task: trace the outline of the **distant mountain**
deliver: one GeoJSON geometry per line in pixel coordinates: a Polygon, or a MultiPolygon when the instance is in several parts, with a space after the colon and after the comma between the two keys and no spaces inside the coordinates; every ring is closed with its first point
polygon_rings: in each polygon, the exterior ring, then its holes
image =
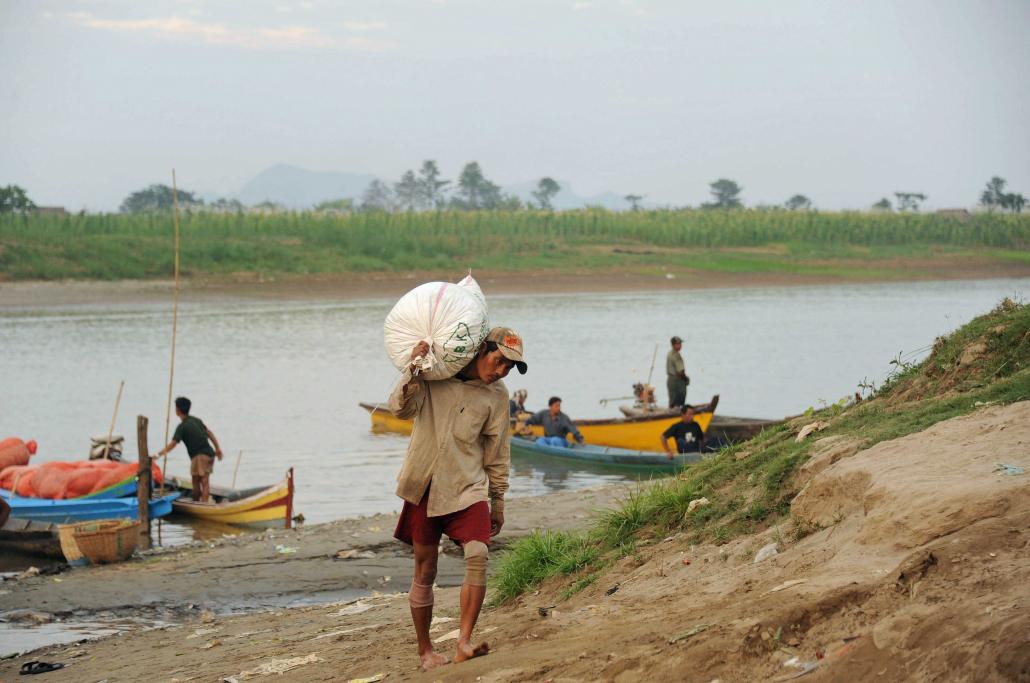
{"type": "MultiPolygon", "coordinates": [[[[629,208],[629,204],[623,197],[611,192],[584,197],[575,193],[570,182],[563,180],[555,179],[561,188],[559,192],[552,200],[553,207],[558,210],[582,208],[586,206],[600,206],[612,210],[623,210],[629,208]]],[[[531,193],[537,189],[539,179],[505,186],[502,192],[515,195],[527,203],[537,204],[531,193]]]]}
{"type": "Polygon", "coordinates": [[[236,199],[249,206],[265,201],[271,201],[292,209],[306,209],[324,201],[346,198],[358,199],[372,180],[376,179],[375,175],[327,171],[313,171],[285,164],[276,164],[260,173],[252,179],[235,195],[236,199]]]}

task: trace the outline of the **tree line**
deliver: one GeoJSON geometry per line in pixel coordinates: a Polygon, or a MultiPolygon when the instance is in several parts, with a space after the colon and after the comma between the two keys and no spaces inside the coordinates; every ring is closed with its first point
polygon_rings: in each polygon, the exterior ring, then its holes
{"type": "MultiPolygon", "coordinates": [[[[319,212],[379,212],[444,210],[467,211],[485,210],[516,211],[528,209],[553,210],[553,200],[562,188],[552,177],[541,177],[532,193],[533,202],[525,202],[518,196],[504,193],[501,187],[487,178],[478,162],[467,162],[456,181],[444,179],[435,160],[425,160],[417,171],[408,169],[397,182],[390,183],[377,179],[371,182],[358,201],[348,198],[325,201],[312,208],[319,212]]],[[[128,195],[120,205],[120,212],[133,214],[171,211],[175,200],[172,187],[161,184],[154,184],[128,195]]],[[[265,211],[283,211],[284,207],[268,200],[248,207],[236,199],[222,198],[207,203],[195,192],[179,189],[177,193],[178,204],[184,209],[222,212],[265,211]]],[[[1001,210],[1020,214],[1028,204],[1024,194],[1006,191],[1007,181],[995,175],[980,194],[979,204],[988,211],[1001,210]]],[[[700,204],[701,209],[731,210],[744,208],[743,188],[731,179],[721,178],[709,184],[711,201],[700,204]]],[[[15,185],[0,187],[0,213],[30,213],[38,208],[22,187],[15,185]]],[[[917,212],[927,197],[923,192],[894,192],[894,203],[885,196],[870,207],[874,211],[917,212]]],[[[792,211],[814,210],[813,201],[803,194],[794,194],[781,205],[755,205],[756,209],[784,209],[792,211]]],[[[623,197],[634,211],[641,210],[645,194],[628,194],[623,197]]]]}

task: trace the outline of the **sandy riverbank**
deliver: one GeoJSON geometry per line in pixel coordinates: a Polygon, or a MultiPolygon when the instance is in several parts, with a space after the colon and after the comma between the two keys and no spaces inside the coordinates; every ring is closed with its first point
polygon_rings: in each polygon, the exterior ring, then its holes
{"type": "MultiPolygon", "coordinates": [[[[1030,468],[1030,401],[991,407],[868,448],[830,436],[796,475],[801,492],[792,502],[793,517],[819,530],[798,540],[789,540],[785,524],[720,545],[691,546],[684,534],[644,541],[583,591],[563,601],[561,582],[551,582],[511,604],[484,612],[478,632],[494,646],[489,656],[423,674],[418,671],[405,599],[387,596],[349,604],[326,605],[223,618],[211,615],[197,623],[32,653],[32,658],[66,662],[69,668],[46,676],[51,681],[167,679],[181,681],[261,680],[268,670],[295,665],[281,680],[342,680],[385,673],[390,681],[628,681],[651,680],[721,681],[788,680],[810,672],[804,680],[1024,680],[1030,673],[1030,489],[1030,477],[994,474],[997,461],[1030,468]],[[779,542],[780,554],[758,563],[754,551],[770,542],[779,542]]],[[[241,564],[219,575],[227,591],[262,571],[240,551],[232,548],[183,557],[72,573],[56,589],[43,577],[15,584],[3,604],[37,604],[42,597],[60,594],[65,583],[78,586],[76,601],[87,599],[82,591],[105,582],[131,587],[134,574],[162,577],[155,585],[192,584],[199,575],[185,573],[191,561],[241,564]]],[[[530,518],[553,527],[571,521],[558,496],[511,506],[509,533],[530,527],[530,518]]],[[[435,635],[446,650],[457,613],[457,590],[439,590],[435,635]]],[[[383,519],[325,527],[336,538],[324,550],[357,540],[346,530],[387,522],[383,519]]],[[[263,561],[298,568],[321,559],[267,557],[270,542],[263,561]]],[[[28,655],[0,664],[0,678],[10,679],[28,655]]],[[[574,505],[576,515],[611,498],[605,489],[588,506],[574,505]]],[[[287,570],[279,580],[290,585],[296,572],[287,570]]],[[[302,549],[320,534],[297,540],[302,549]]]]}
{"type": "MultiPolygon", "coordinates": [[[[594,292],[694,290],[713,288],[804,286],[858,282],[889,282],[1030,277],[1030,265],[1015,262],[997,263],[968,258],[941,257],[932,259],[910,259],[866,264],[875,274],[858,278],[846,275],[816,275],[785,272],[721,272],[679,268],[647,273],[636,271],[523,271],[513,272],[478,270],[474,273],[487,294],[532,294],[594,292]]],[[[457,274],[427,271],[401,274],[385,273],[266,277],[244,275],[234,278],[196,278],[183,281],[182,300],[188,302],[232,299],[241,300],[347,300],[399,296],[421,282],[443,279],[453,280],[457,274]]],[[[0,282],[0,307],[37,307],[63,305],[91,305],[161,303],[171,301],[173,288],[171,280],[143,281],[60,281],[0,282]]]]}

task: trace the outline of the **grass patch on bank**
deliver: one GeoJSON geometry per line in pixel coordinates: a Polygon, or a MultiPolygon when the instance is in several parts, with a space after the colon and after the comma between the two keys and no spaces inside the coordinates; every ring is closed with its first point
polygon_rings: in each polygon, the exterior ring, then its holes
{"type": "MultiPolygon", "coordinates": [[[[898,364],[894,375],[873,397],[849,406],[833,405],[766,430],[750,441],[731,446],[684,470],[678,476],[638,486],[617,507],[601,512],[589,529],[579,533],[543,532],[515,541],[502,556],[492,579],[494,605],[507,602],[551,577],[572,577],[560,596],[565,599],[593,583],[605,566],[645,545],[677,532],[688,533],[691,543],[724,543],[739,535],[757,532],[790,516],[790,502],[798,492],[794,472],[810,457],[814,444],[821,438],[840,435],[855,439],[864,447],[922,431],[941,421],[973,412],[980,406],[1030,400],[1030,306],[1006,299],[993,311],[975,319],[934,343],[933,351],[921,364],[898,364]],[[795,437],[802,426],[818,420],[828,423],[826,428],[798,443],[795,437]],[[711,502],[687,512],[690,502],[703,496],[711,502]]],[[[788,532],[795,540],[813,531],[795,522],[788,532]]]]}
{"type": "MultiPolygon", "coordinates": [[[[672,269],[690,268],[731,273],[780,272],[865,278],[876,277],[876,264],[916,259],[953,256],[961,249],[994,263],[1024,263],[1030,240],[1030,215],[977,214],[965,220],[931,214],[892,214],[833,212],[667,210],[631,212],[567,211],[376,213],[329,215],[316,213],[232,214],[186,211],[182,217],[182,268],[184,275],[226,276],[239,273],[274,274],[309,274],[486,268],[498,270],[648,268],[672,269]]],[[[143,279],[168,277],[173,269],[174,224],[170,214],[131,215],[115,214],[56,216],[52,215],[0,215],[0,271],[5,279],[143,279]]]]}

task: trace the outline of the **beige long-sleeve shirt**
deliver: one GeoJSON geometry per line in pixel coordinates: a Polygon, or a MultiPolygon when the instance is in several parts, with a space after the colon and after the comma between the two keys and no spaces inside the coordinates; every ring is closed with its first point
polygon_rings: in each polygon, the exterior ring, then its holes
{"type": "Polygon", "coordinates": [[[444,515],[464,509],[478,502],[489,500],[499,508],[507,491],[510,459],[508,394],[503,382],[498,381],[488,385],[478,380],[463,381],[456,378],[426,381],[406,370],[388,402],[390,410],[402,418],[414,418],[414,426],[406,457],[398,477],[397,496],[417,506],[431,481],[427,513],[431,517],[444,515]]]}

